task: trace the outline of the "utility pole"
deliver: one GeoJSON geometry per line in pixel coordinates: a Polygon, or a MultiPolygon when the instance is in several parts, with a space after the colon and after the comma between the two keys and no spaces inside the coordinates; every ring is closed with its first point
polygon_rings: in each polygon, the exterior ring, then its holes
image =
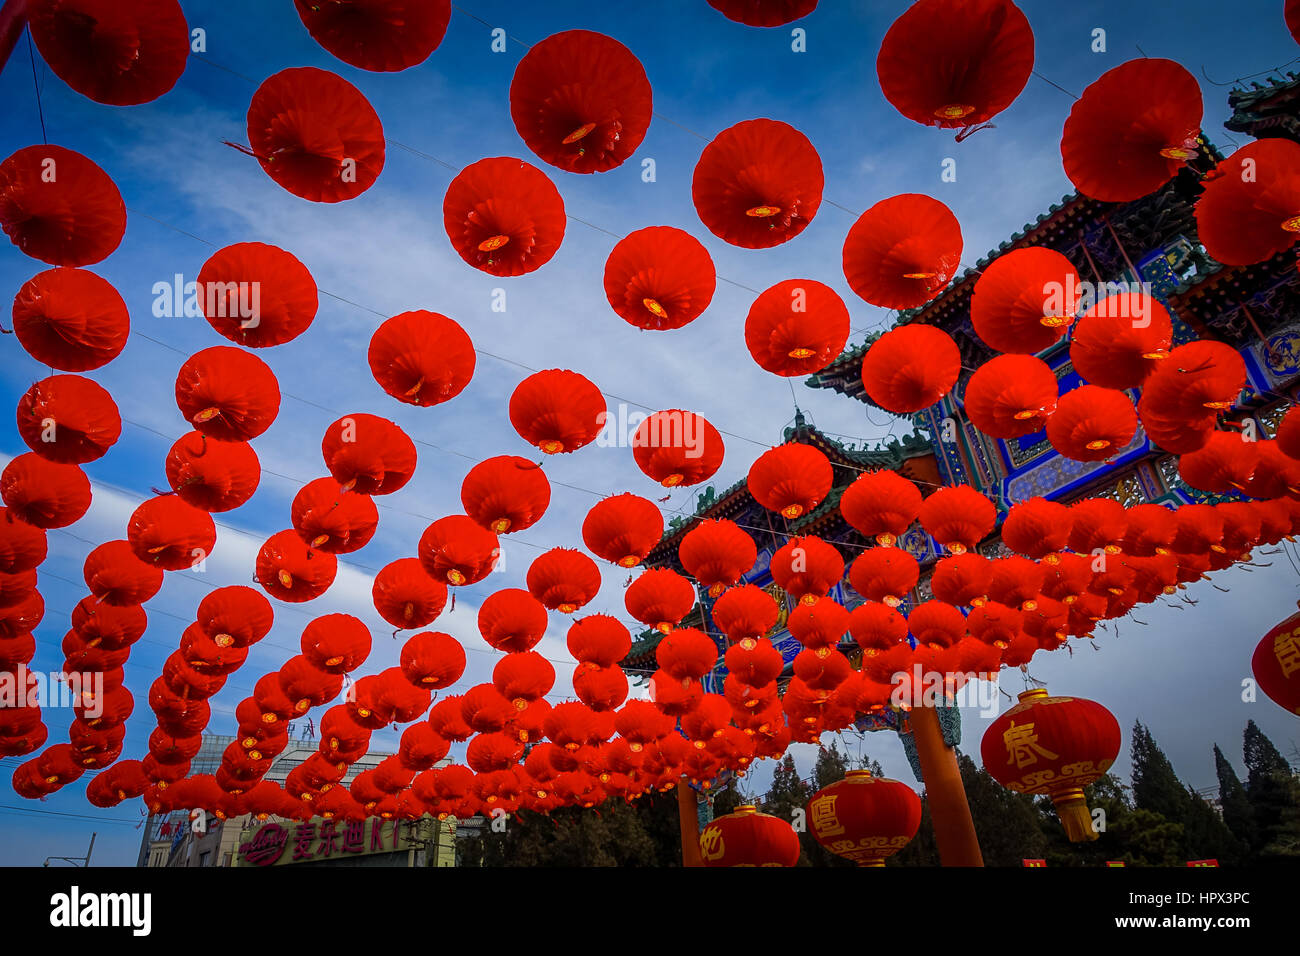
{"type": "Polygon", "coordinates": [[[50,866],[50,861],[55,860],[68,862],[73,866],[87,867],[89,866],[95,840],[97,834],[92,832],[88,849],[84,857],[51,856],[46,858],[43,864],[46,867],[50,866]]]}

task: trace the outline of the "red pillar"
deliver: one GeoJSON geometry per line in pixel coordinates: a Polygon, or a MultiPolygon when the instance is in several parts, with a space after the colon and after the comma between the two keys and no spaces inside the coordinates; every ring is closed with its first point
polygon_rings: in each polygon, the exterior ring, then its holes
{"type": "Polygon", "coordinates": [[[954,750],[944,742],[937,712],[933,706],[917,706],[910,713],[910,719],[942,866],[984,866],[954,750]]]}
{"type": "Polygon", "coordinates": [[[694,792],[684,778],[678,781],[677,790],[680,834],[681,836],[683,867],[699,867],[704,866],[699,843],[699,828],[697,802],[694,792]]]}

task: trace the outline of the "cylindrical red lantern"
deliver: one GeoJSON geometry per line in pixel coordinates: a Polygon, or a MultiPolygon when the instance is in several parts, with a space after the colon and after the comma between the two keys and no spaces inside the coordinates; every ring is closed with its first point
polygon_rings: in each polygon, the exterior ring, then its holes
{"type": "Polygon", "coordinates": [[[915,835],[919,827],[922,812],[920,799],[910,787],[896,780],[875,777],[867,770],[852,770],[842,779],[818,791],[808,802],[808,820],[814,837],[823,847],[862,866],[883,866],[885,858],[901,850],[915,835]]]}
{"type": "Polygon", "coordinates": [[[1005,787],[1017,792],[1050,796],[1071,843],[1097,839],[1082,788],[1106,773],[1118,755],[1122,735],[1116,718],[1101,704],[1081,698],[1050,696],[1044,687],[1021,692],[1018,703],[999,716],[988,728],[980,745],[984,768],[1005,787]]]}
{"type": "Polygon", "coordinates": [[[780,818],[760,812],[753,805],[742,805],[732,813],[715,818],[700,832],[700,849],[704,865],[709,867],[796,866],[800,853],[799,838],[791,825],[780,818]]]}

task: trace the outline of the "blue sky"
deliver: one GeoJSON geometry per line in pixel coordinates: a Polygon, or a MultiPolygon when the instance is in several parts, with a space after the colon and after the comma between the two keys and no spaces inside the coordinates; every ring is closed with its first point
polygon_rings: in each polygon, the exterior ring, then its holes
{"type": "MultiPolygon", "coordinates": [[[[369,74],[335,60],[311,39],[288,3],[184,1],[189,26],[207,30],[207,54],[191,59],[177,87],[155,103],[129,108],[104,107],[75,94],[36,60],[48,141],[87,153],[114,177],[129,208],[126,240],[94,269],[114,284],[131,310],[133,335],[120,358],[89,376],[111,390],[127,423],[119,443],[86,470],[95,483],[96,503],[80,523],[50,534],[50,556],[38,573],[47,608],[33,668],[57,670],[69,612],[84,593],[80,564],[95,543],[122,536],[134,505],[166,483],[162,465],[170,443],[188,429],[172,400],[175,372],[190,353],[225,342],[201,319],[153,317],[151,287],[179,272],[191,280],[215,248],[256,240],[285,247],[308,265],[323,293],[315,324],[297,341],[258,353],[278,375],[284,397],[275,426],[254,442],[265,473],[253,501],[219,517],[218,544],[204,574],[170,572],[126,669],[138,706],[128,725],[126,756],[141,756],[154,720],[143,698],[207,589],[251,580],[254,552],[266,536],[289,526],[289,503],[300,484],[325,474],[318,445],[325,427],[342,413],[366,411],[394,419],[417,441],[420,468],[406,488],[381,500],[379,532],[367,547],[344,559],[334,588],[309,606],[276,604],[276,626],[214,700],[212,732],[233,733],[233,708],[258,678],[297,652],[299,632],[313,615],[352,612],[372,625],[376,645],[363,673],[395,664],[400,646],[370,604],[370,577],[388,561],[414,554],[420,532],[435,517],[460,511],[459,484],[472,462],[498,454],[533,454],[505,417],[509,394],[531,369],[574,368],[635,410],[682,407],[699,411],[725,433],[728,455],[714,482],[720,489],[738,481],[794,415],[790,384],[757,368],[743,346],[743,319],[756,293],[781,279],[807,277],[830,284],[851,309],[854,342],[891,319],[851,294],[840,268],[840,247],[858,212],[892,194],[923,191],[948,203],[962,223],[967,266],[1072,190],[1061,169],[1058,142],[1072,98],[1036,76],[996,125],[963,142],[904,120],[883,100],[873,67],[880,40],[905,3],[830,2],[803,21],[808,52],[792,53],[789,27],[761,31],[730,22],[699,0],[643,4],[469,0],[457,7],[442,45],[424,64],[399,74],[369,74]],[[528,44],[573,27],[605,32],[639,56],[653,85],[656,118],[633,160],[608,173],[585,177],[547,167],[529,153],[509,120],[508,88],[523,45],[492,53],[489,29],[476,16],[528,44]],[[305,202],[283,190],[222,140],[245,141],[244,115],[257,82],[282,68],[307,65],[333,70],[361,88],[377,110],[389,141],[384,173],[366,194],[337,206],[305,202]],[[828,201],[796,240],[762,252],[727,246],[702,227],[690,201],[690,175],[706,139],[738,121],[758,117],[781,119],[804,131],[822,156],[828,201]],[[502,280],[471,269],[453,252],[442,228],[441,200],[455,169],[500,154],[519,156],[543,168],[559,188],[571,217],[562,247],[548,265],[526,277],[502,280]],[[601,286],[603,264],[618,235],[659,223],[687,229],[707,246],[721,278],[711,308],[689,327],[664,334],[636,330],[610,311],[601,286]],[[475,379],[456,400],[429,410],[400,405],[378,389],[364,359],[369,336],[383,318],[411,308],[443,312],[464,325],[480,352],[475,379]],[[941,182],[942,163],[956,158],[957,182],[941,182]],[[644,158],[656,160],[656,182],[640,179],[644,158]],[[506,312],[491,310],[496,288],[506,289],[506,312]]],[[[1267,700],[1246,705],[1239,692],[1257,636],[1294,609],[1300,581],[1280,555],[1271,569],[1231,570],[1193,589],[1195,609],[1144,608],[1117,630],[1030,667],[1053,690],[1099,699],[1115,712],[1127,736],[1135,717],[1149,725],[1185,781],[1199,788],[1213,784],[1212,742],[1239,762],[1241,728],[1253,717],[1285,753],[1300,739],[1294,719],[1267,700]]],[[[1140,50],[1180,61],[1202,80],[1207,135],[1226,152],[1245,140],[1221,129],[1228,114],[1224,82],[1292,61],[1300,52],[1283,27],[1280,0],[1143,4],[1027,0],[1020,4],[1035,29],[1037,72],[1074,93],[1140,50]],[[1107,30],[1108,53],[1090,52],[1092,29],[1107,30]]],[[[592,447],[547,461],[554,497],[545,519],[505,542],[506,569],[458,595],[457,607],[433,625],[456,635],[471,653],[462,689],[489,678],[496,657],[475,629],[476,605],[492,589],[521,586],[528,561],[549,546],[581,547],[581,518],[600,496],[625,490],[656,499],[666,493],[635,469],[630,449],[592,447]]],[[[0,796],[0,864],[28,864],[81,851],[95,830],[97,863],[134,863],[141,803],[100,811],[84,801],[85,777],[41,803],[22,801],[6,785],[17,758],[0,760],[7,797],[0,796]]],[[[0,76],[2,154],[41,141],[33,72],[24,38],[0,76]]],[[[794,382],[798,404],[826,432],[874,442],[908,427],[834,393],[809,390],[794,382]]],[[[47,374],[8,336],[0,344],[0,404],[12,408],[30,384],[47,374]]],[[[553,701],[569,694],[565,619],[556,614],[540,650],[560,665],[553,701]]],[[[862,746],[894,776],[914,783],[896,737],[877,733],[862,746]]],[[[45,265],[0,246],[0,288],[10,294],[45,265]]],[[[589,609],[627,617],[621,604],[625,573],[605,566],[604,587],[589,609]]],[[[10,415],[0,418],[0,465],[25,449],[10,415]]],[[[51,743],[65,741],[70,711],[47,710],[51,743]]],[[[668,516],[694,510],[694,492],[684,488],[663,506],[668,516]]],[[[986,721],[967,711],[965,750],[974,752],[986,721]]],[[[751,775],[754,792],[765,791],[771,762],[751,775]]],[[[375,749],[396,749],[396,732],[376,733],[375,749]]],[[[794,747],[801,770],[810,770],[815,748],[794,747]]],[[[1128,773],[1127,746],[1116,769],[1128,773]]]]}

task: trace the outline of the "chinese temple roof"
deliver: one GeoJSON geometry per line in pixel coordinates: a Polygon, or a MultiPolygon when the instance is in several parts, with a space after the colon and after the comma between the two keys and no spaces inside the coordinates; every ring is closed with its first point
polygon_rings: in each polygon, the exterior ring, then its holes
{"type": "Polygon", "coordinates": [[[1245,133],[1258,138],[1284,137],[1300,141],[1300,74],[1289,72],[1284,74],[1279,71],[1277,75],[1268,78],[1264,83],[1252,82],[1249,89],[1235,88],[1229,93],[1228,103],[1234,114],[1224,124],[1228,130],[1245,133]]]}

